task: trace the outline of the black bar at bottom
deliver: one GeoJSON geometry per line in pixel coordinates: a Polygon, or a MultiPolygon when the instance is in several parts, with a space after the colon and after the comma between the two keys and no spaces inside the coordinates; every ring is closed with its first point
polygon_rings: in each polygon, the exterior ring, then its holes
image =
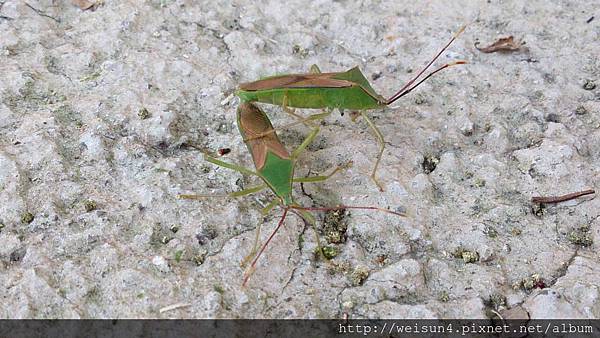
{"type": "Polygon", "coordinates": [[[600,320],[511,320],[503,321],[481,320],[413,320],[402,319],[392,320],[237,320],[230,320],[0,320],[0,338],[11,337],[59,337],[63,338],[78,337],[141,337],[145,338],[182,337],[296,337],[300,338],[325,337],[353,338],[358,337],[517,337],[600,337],[600,320]]]}

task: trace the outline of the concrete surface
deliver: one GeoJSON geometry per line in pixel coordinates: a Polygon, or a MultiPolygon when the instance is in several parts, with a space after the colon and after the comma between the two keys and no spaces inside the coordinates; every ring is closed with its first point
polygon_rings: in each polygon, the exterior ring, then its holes
{"type": "MultiPolygon", "coordinates": [[[[597,187],[600,162],[600,60],[600,15],[593,1],[313,1],[272,1],[264,5],[248,1],[105,1],[86,11],[67,1],[4,0],[0,5],[0,318],[336,318],[342,317],[485,318],[511,308],[524,307],[532,317],[600,317],[598,249],[600,199],[590,196],[539,209],[529,201],[533,195],[557,195],[597,187]],[[365,123],[335,113],[323,123],[322,132],[298,163],[297,175],[317,174],[351,160],[355,166],[328,181],[296,188],[297,201],[304,205],[372,205],[406,211],[408,218],[357,210],[343,216],[317,214],[322,240],[331,239],[338,255],[330,261],[314,258],[316,243],[311,228],[292,215],[259,262],[246,288],[241,287],[243,271],[240,263],[250,252],[258,224],[264,221],[259,211],[271,198],[267,192],[236,199],[178,200],[178,193],[227,193],[254,185],[257,180],[207,163],[193,146],[206,149],[232,148],[224,160],[250,166],[251,160],[234,124],[237,99],[231,96],[238,84],[272,74],[306,72],[314,62],[324,71],[342,71],[358,64],[379,92],[388,97],[407,80],[466,22],[468,28],[437,64],[464,59],[470,64],[446,70],[388,109],[369,111],[388,143],[379,175],[387,191],[380,193],[368,178],[378,144],[365,123]],[[473,46],[479,40],[483,47],[509,34],[526,43],[518,52],[484,54],[473,46]]],[[[291,148],[298,145],[309,130],[301,125],[280,130],[281,139],[291,148]]],[[[278,108],[262,105],[277,127],[293,121],[278,108]]],[[[278,209],[265,218],[261,236],[264,241],[282,213],[278,209]]]]}

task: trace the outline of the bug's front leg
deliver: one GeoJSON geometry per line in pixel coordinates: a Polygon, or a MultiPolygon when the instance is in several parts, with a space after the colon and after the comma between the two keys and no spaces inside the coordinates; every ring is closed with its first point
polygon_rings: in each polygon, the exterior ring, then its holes
{"type": "Polygon", "coordinates": [[[293,182],[298,183],[308,183],[321,182],[326,180],[330,178],[338,172],[342,170],[345,170],[349,168],[353,165],[353,161],[349,161],[346,163],[338,166],[334,168],[334,170],[330,173],[331,174],[314,176],[304,177],[293,178],[293,182]]]}

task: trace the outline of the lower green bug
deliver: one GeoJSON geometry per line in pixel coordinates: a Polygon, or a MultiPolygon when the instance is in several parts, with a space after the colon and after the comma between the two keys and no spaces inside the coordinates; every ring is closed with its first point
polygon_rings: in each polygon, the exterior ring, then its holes
{"type": "Polygon", "coordinates": [[[290,74],[268,77],[252,82],[241,84],[236,94],[244,102],[259,102],[282,106],[285,111],[297,118],[303,123],[312,126],[308,121],[325,118],[335,109],[342,111],[346,109],[361,112],[351,117],[354,121],[358,116],[362,116],[377,137],[379,148],[375,165],[371,173],[371,178],[382,192],[384,187],[376,179],[376,173],[385,148],[384,136],[366,114],[365,110],[383,108],[409,93],[430,77],[442,70],[451,66],[466,63],[465,61],[459,61],[448,63],[431,72],[415,84],[421,76],[464,30],[464,25],[452,38],[416,76],[405,84],[399,91],[387,99],[376,93],[357,66],[345,72],[321,73],[316,65],[311,66],[311,74],[290,74]],[[307,118],[300,118],[291,108],[301,108],[328,109],[327,113],[311,115],[307,118]]]}
{"type": "MultiPolygon", "coordinates": [[[[283,214],[277,226],[253,260],[243,282],[245,285],[258,260],[277,231],[283,224],[288,212],[294,213],[314,226],[316,219],[307,211],[312,210],[317,211],[351,209],[358,209],[377,210],[400,216],[404,214],[385,209],[371,206],[304,207],[294,202],[292,195],[292,183],[297,182],[317,182],[325,180],[346,166],[337,167],[330,175],[294,178],[295,161],[300,154],[312,141],[319,131],[318,127],[314,128],[302,143],[290,154],[278,138],[266,114],[252,103],[242,103],[237,110],[237,121],[240,132],[252,156],[256,171],[222,161],[210,156],[204,155],[207,161],[245,174],[258,176],[265,184],[225,195],[231,197],[237,197],[257,192],[268,188],[277,196],[263,209],[263,213],[267,213],[274,207],[278,205],[283,208],[283,214]]],[[[179,195],[179,198],[188,199],[195,199],[213,197],[209,195],[179,195]]],[[[317,238],[317,245],[321,248],[317,238]]]]}

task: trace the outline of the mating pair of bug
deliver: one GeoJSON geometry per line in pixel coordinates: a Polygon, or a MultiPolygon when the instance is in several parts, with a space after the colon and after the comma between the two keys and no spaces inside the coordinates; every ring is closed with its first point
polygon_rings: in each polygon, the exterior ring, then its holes
{"type": "MultiPolygon", "coordinates": [[[[269,77],[253,82],[242,84],[236,94],[242,102],[237,110],[237,122],[239,130],[252,156],[256,171],[222,161],[208,155],[204,156],[208,162],[246,174],[258,176],[265,184],[228,194],[229,197],[237,197],[257,192],[268,187],[276,196],[263,210],[264,215],[277,205],[283,208],[283,213],[277,226],[255,256],[257,244],[249,257],[254,255],[253,261],[245,274],[243,285],[245,285],[259,258],[275,234],[283,224],[288,212],[294,213],[315,227],[315,219],[308,211],[313,210],[365,209],[381,211],[400,216],[404,214],[380,208],[367,206],[303,207],[294,202],[292,195],[292,183],[297,182],[319,182],[325,180],[344,167],[337,167],[330,175],[295,178],[294,171],[296,160],[319,132],[319,127],[312,122],[325,118],[332,113],[332,109],[358,111],[376,135],[379,143],[379,150],[374,167],[371,173],[371,178],[382,192],[384,187],[377,181],[376,174],[385,147],[383,135],[365,113],[365,110],[383,108],[409,93],[427,79],[445,68],[466,62],[460,61],[448,63],[432,71],[419,80],[424,73],[463,31],[463,26],[420,72],[391,97],[387,99],[376,93],[357,66],[345,72],[321,73],[317,66],[313,65],[309,74],[294,74],[269,77]],[[303,123],[313,130],[300,145],[291,154],[278,138],[276,132],[266,114],[253,103],[255,102],[278,105],[299,120],[289,125],[303,123]],[[292,108],[324,109],[325,112],[304,117],[298,116],[292,108]]],[[[193,199],[209,197],[208,195],[179,195],[180,198],[193,199]]],[[[321,248],[317,235],[317,245],[321,248]]]]}

